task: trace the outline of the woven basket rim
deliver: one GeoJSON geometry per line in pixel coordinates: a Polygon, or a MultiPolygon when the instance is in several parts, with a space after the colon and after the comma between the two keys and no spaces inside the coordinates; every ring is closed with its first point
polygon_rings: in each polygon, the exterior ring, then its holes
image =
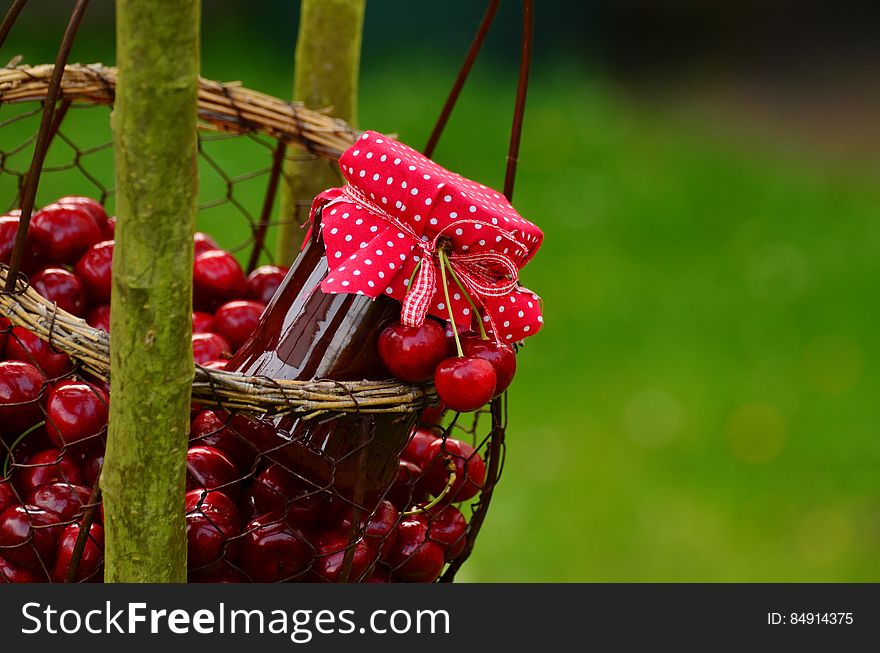
{"type": "MultiPolygon", "coordinates": [[[[342,152],[362,134],[342,120],[326,115],[329,109],[319,110],[308,109],[300,102],[288,101],[243,87],[240,82],[220,82],[199,77],[198,112],[200,129],[246,134],[259,133],[296,145],[318,156],[330,159],[338,159],[342,152]]],[[[117,76],[116,68],[97,63],[67,65],[61,78],[60,98],[79,103],[113,105],[117,76]]],[[[22,65],[9,68],[0,68],[0,104],[45,100],[54,64],[41,64],[33,66],[22,65]]]]}
{"type": "MultiPolygon", "coordinates": [[[[328,413],[394,413],[413,412],[438,402],[432,383],[406,384],[397,379],[352,381],[337,381],[329,379],[297,380],[278,380],[263,376],[249,376],[237,372],[209,369],[195,364],[192,396],[194,400],[219,405],[226,409],[265,415],[296,413],[311,418],[328,413]]],[[[110,336],[105,331],[93,328],[86,321],[67,312],[41,296],[20,277],[14,293],[0,293],[0,314],[16,326],[23,327],[80,363],[86,371],[105,381],[110,381],[110,336]]],[[[8,266],[0,263],[0,284],[4,283],[8,273],[8,266]]]]}

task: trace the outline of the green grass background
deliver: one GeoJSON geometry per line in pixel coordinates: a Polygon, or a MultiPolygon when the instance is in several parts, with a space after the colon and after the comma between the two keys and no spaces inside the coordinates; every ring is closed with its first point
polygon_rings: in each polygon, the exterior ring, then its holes
{"type": "MultiPolygon", "coordinates": [[[[672,111],[626,98],[614,85],[558,60],[537,66],[529,98],[515,206],[545,230],[546,243],[521,278],[545,299],[546,329],[526,343],[512,391],[506,470],[474,555],[460,577],[478,581],[880,581],[880,530],[877,283],[880,242],[878,158],[828,158],[808,147],[769,142],[757,133],[727,130],[694,106],[672,111]]],[[[436,156],[441,164],[500,188],[513,95],[512,64],[494,63],[478,68],[436,156]]],[[[416,147],[423,145],[455,70],[435,59],[365,61],[360,126],[398,134],[416,147]]],[[[284,96],[290,87],[290,61],[281,66],[258,55],[233,58],[208,43],[204,74],[284,96]]],[[[216,142],[207,147],[226,170],[236,175],[269,165],[267,150],[252,142],[216,142]]],[[[106,109],[74,110],[63,132],[82,148],[109,141],[106,109]]],[[[247,239],[246,224],[229,203],[203,213],[199,223],[228,247],[247,239]]],[[[78,171],[46,174],[39,197],[44,202],[64,193],[94,192],[78,171]]],[[[105,148],[81,158],[82,165],[105,184],[112,185],[112,153],[105,148]]],[[[33,119],[0,127],[0,149],[8,151],[37,129],[33,119]]],[[[264,179],[236,184],[235,197],[255,215],[259,210],[264,179]]],[[[203,200],[224,196],[223,180],[203,166],[203,200]]],[[[112,61],[107,43],[84,43],[77,59],[112,61]]],[[[17,43],[30,62],[51,60],[50,50],[17,43]]],[[[14,203],[14,180],[1,175],[0,202],[14,203]]],[[[59,140],[49,163],[70,162],[72,150],[59,140]]],[[[25,168],[31,151],[27,147],[4,166],[25,168]]],[[[0,122],[19,110],[3,106],[0,122]]]]}

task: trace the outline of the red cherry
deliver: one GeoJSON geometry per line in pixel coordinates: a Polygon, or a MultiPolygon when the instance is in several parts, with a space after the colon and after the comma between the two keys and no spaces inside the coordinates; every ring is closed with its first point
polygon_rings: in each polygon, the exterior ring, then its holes
{"type": "Polygon", "coordinates": [[[208,446],[216,448],[223,452],[234,464],[240,473],[249,473],[258,452],[246,439],[227,426],[229,419],[225,414],[219,414],[213,410],[203,410],[196,415],[191,424],[190,441],[193,445],[208,446]]]}
{"type": "Polygon", "coordinates": [[[241,476],[235,466],[223,452],[213,447],[207,446],[193,446],[188,450],[186,458],[186,484],[187,490],[203,488],[210,490],[218,490],[236,499],[240,493],[239,480],[241,476]]]}
{"type": "Polygon", "coordinates": [[[110,386],[109,382],[92,374],[88,371],[82,371],[82,380],[90,385],[100,389],[108,398],[110,394],[110,386]]]}
{"type": "Polygon", "coordinates": [[[439,397],[450,409],[460,412],[474,411],[487,403],[495,393],[496,381],[495,369],[490,362],[481,358],[469,357],[450,357],[438,365],[434,374],[434,384],[439,397]]]}
{"type": "Polygon", "coordinates": [[[387,568],[381,564],[377,564],[374,569],[372,575],[364,582],[371,583],[390,583],[390,574],[387,568]]]}
{"type": "MultiPolygon", "coordinates": [[[[362,522],[364,540],[374,549],[380,551],[380,556],[383,560],[389,555],[395,543],[397,534],[395,527],[398,521],[400,514],[393,504],[383,499],[369,517],[364,527],[362,522]]],[[[339,531],[347,534],[351,526],[351,519],[353,510],[349,508],[346,512],[340,524],[339,531]]]]}
{"type": "Polygon", "coordinates": [[[232,255],[224,251],[218,250],[210,250],[201,254],[195,259],[193,276],[194,290],[194,304],[198,310],[210,310],[223,303],[244,296],[246,289],[246,281],[240,265],[232,255]]]}
{"type": "Polygon", "coordinates": [[[85,252],[90,247],[104,238],[101,228],[92,216],[88,209],[78,205],[64,204],[50,204],[33,215],[30,224],[30,230],[33,235],[34,244],[42,259],[54,263],[74,264],[85,252]]]}
{"type": "MultiPolygon", "coordinates": [[[[447,340],[448,356],[453,356],[457,354],[457,346],[455,337],[450,323],[447,322],[445,328],[444,332],[447,340]]],[[[469,331],[459,331],[459,338],[466,334],[472,333],[469,331]]]]}
{"type": "Polygon", "coordinates": [[[446,406],[441,403],[436,406],[430,406],[424,409],[420,417],[420,422],[422,425],[433,426],[437,425],[441,422],[446,411],[446,406]]]}
{"type": "MultiPolygon", "coordinates": [[[[325,531],[330,530],[338,530],[347,513],[351,507],[351,502],[339,496],[331,489],[327,493],[324,507],[315,526],[315,530],[325,531]]],[[[310,534],[315,535],[314,531],[310,534]]]]}
{"type": "Polygon", "coordinates": [[[77,452],[79,455],[79,465],[82,472],[83,479],[88,486],[95,486],[102,470],[105,452],[105,445],[103,441],[99,440],[90,446],[81,448],[83,450],[77,452]]]}
{"type": "Polygon", "coordinates": [[[45,379],[38,369],[31,364],[19,361],[1,361],[0,366],[0,435],[17,436],[38,422],[42,416],[39,401],[45,379]]]}
{"type": "Polygon", "coordinates": [[[268,304],[283,281],[287,274],[288,269],[272,265],[265,265],[257,268],[248,275],[247,280],[247,298],[264,304],[268,304]]]}
{"type": "Polygon", "coordinates": [[[247,300],[237,300],[225,303],[218,308],[214,315],[214,325],[216,332],[227,340],[235,351],[247,341],[257,328],[260,322],[260,318],[265,308],[264,304],[247,300]]]}
{"type": "Polygon", "coordinates": [[[437,323],[428,318],[421,327],[411,327],[401,324],[397,324],[386,327],[380,335],[378,345],[379,356],[387,369],[395,376],[407,382],[419,382],[429,380],[438,364],[449,354],[444,329],[437,323]]]}
{"type": "Polygon", "coordinates": [[[393,578],[407,582],[432,582],[438,578],[445,564],[445,556],[443,548],[437,543],[428,540],[428,522],[424,514],[418,513],[407,517],[397,525],[398,536],[397,542],[393,550],[389,561],[393,568],[393,578]]]}
{"type": "Polygon", "coordinates": [[[427,499],[427,495],[422,478],[424,474],[421,467],[410,461],[401,459],[398,463],[398,473],[387,494],[387,499],[393,503],[398,510],[404,511],[409,507],[423,502],[427,499]]]}
{"type": "Polygon", "coordinates": [[[434,430],[422,426],[415,429],[412,434],[404,450],[401,454],[401,458],[409,461],[420,467],[425,468],[430,463],[431,459],[427,457],[427,453],[430,447],[435,441],[439,439],[434,430]]]}
{"type": "Polygon", "coordinates": [[[239,540],[235,539],[241,532],[241,520],[237,509],[230,499],[221,492],[208,492],[203,489],[194,489],[186,493],[186,518],[188,545],[188,569],[204,571],[217,570],[222,560],[234,560],[238,553],[239,540]]]}
{"type": "Polygon", "coordinates": [[[289,579],[302,573],[310,563],[313,553],[310,547],[298,533],[286,523],[282,515],[275,513],[270,513],[252,520],[246,527],[237,564],[254,582],[274,582],[289,579]]]}
{"type": "Polygon", "coordinates": [[[12,329],[12,324],[7,318],[0,316],[0,360],[5,360],[5,354],[6,344],[9,334],[12,329]]]}
{"type": "Polygon", "coordinates": [[[42,573],[38,574],[30,570],[14,565],[0,555],[0,581],[7,583],[34,583],[45,582],[46,578],[42,573]]]}
{"type": "Polygon", "coordinates": [[[239,513],[237,506],[228,495],[219,490],[208,490],[205,488],[195,488],[191,490],[187,490],[185,497],[185,509],[187,513],[195,510],[200,506],[206,506],[210,505],[213,509],[224,511],[238,517],[239,513]]]}
{"type": "Polygon", "coordinates": [[[51,447],[52,446],[45,429],[45,425],[34,427],[34,430],[30,430],[27,436],[17,441],[12,449],[10,453],[10,465],[20,466],[37,453],[51,447]]]}
{"type": "Polygon", "coordinates": [[[17,216],[4,215],[0,217],[0,262],[9,265],[11,260],[11,256],[18,227],[20,220],[17,216]]]}
{"type": "Polygon", "coordinates": [[[115,240],[115,230],[117,222],[117,217],[114,216],[107,219],[106,227],[103,230],[104,240],[115,240]]]}
{"type": "Polygon", "coordinates": [[[16,505],[8,508],[0,516],[0,549],[7,560],[12,563],[30,569],[40,569],[45,566],[50,568],[55,558],[54,548],[59,534],[59,516],[32,505],[16,505]]]}
{"type": "Polygon", "coordinates": [[[213,316],[209,313],[198,311],[194,311],[192,315],[192,329],[193,333],[208,333],[213,332],[213,328],[214,320],[213,316]]]}
{"type": "Polygon", "coordinates": [[[109,399],[103,390],[86,382],[73,380],[59,382],[53,387],[48,396],[46,412],[46,430],[53,444],[60,448],[100,434],[107,424],[109,404],[109,399]]]}
{"type": "Polygon", "coordinates": [[[14,327],[7,342],[6,353],[8,359],[30,363],[39,369],[47,379],[58,378],[70,372],[73,368],[72,362],[66,354],[55,351],[49,344],[25,328],[19,327],[14,327]]]}
{"type": "MultiPolygon", "coordinates": [[[[286,446],[290,441],[281,435],[272,423],[267,419],[251,417],[240,413],[230,415],[228,422],[229,427],[234,433],[243,438],[259,453],[264,454],[272,453],[274,458],[274,453],[284,456],[277,459],[282,460],[288,460],[286,446]]],[[[225,413],[219,415],[222,419],[226,419],[225,413]]]]}
{"type": "Polygon", "coordinates": [[[229,359],[219,359],[215,360],[210,360],[200,365],[206,369],[222,370],[226,370],[230,362],[229,359]]]}
{"type": "Polygon", "coordinates": [[[219,245],[208,235],[202,232],[194,232],[194,250],[195,258],[208,251],[220,250],[219,245]]]}
{"type": "Polygon", "coordinates": [[[326,505],[326,498],[319,490],[294,474],[278,463],[273,463],[259,473],[245,495],[246,510],[252,515],[262,515],[270,512],[282,514],[290,525],[297,528],[308,528],[317,521],[326,505]]]}
{"type": "Polygon", "coordinates": [[[108,224],[110,220],[103,205],[95,199],[84,196],[65,196],[58,199],[55,203],[62,205],[69,205],[78,206],[86,210],[91,216],[102,230],[104,232],[111,227],[108,224]]]}
{"type": "Polygon", "coordinates": [[[27,458],[24,464],[16,468],[16,473],[14,480],[16,487],[23,496],[29,495],[34,489],[42,485],[58,482],[62,482],[70,484],[81,484],[83,480],[80,468],[68,455],[64,455],[60,449],[51,448],[42,450],[27,458]]]}
{"type": "Polygon", "coordinates": [[[444,548],[447,562],[453,560],[463,552],[466,542],[467,522],[461,512],[455,506],[447,506],[438,513],[430,518],[429,539],[438,543],[444,548]]]}
{"type": "Polygon", "coordinates": [[[188,582],[193,583],[248,583],[250,581],[246,575],[235,567],[231,566],[225,559],[218,564],[216,569],[193,571],[189,573],[188,582]]]}
{"type": "Polygon", "coordinates": [[[21,502],[15,491],[9,478],[0,479],[0,513],[6,510],[9,506],[21,503],[21,502]]]}
{"type": "Polygon", "coordinates": [[[467,336],[460,339],[464,356],[481,358],[491,363],[496,373],[496,386],[494,396],[499,396],[509,387],[515,375],[516,369],[516,355],[514,349],[508,344],[498,343],[493,340],[484,340],[474,336],[467,336]]]}
{"type": "Polygon", "coordinates": [[[228,342],[221,336],[214,333],[193,333],[192,340],[194,360],[195,364],[203,364],[213,360],[231,357],[231,351],[228,342]]]}
{"type": "Polygon", "coordinates": [[[375,558],[375,554],[371,546],[363,539],[358,540],[355,544],[350,544],[346,533],[335,531],[328,531],[319,536],[315,542],[316,557],[313,567],[313,571],[319,580],[334,583],[341,580],[345,555],[349,546],[355,546],[349,574],[347,578],[348,582],[357,582],[365,575],[375,558]]]}
{"type": "MultiPolygon", "coordinates": [[[[101,571],[103,564],[104,536],[104,528],[98,524],[92,524],[81,556],[75,577],[75,582],[99,582],[104,579],[101,571]]],[[[75,548],[81,529],[81,524],[75,523],[64,527],[58,539],[55,563],[52,568],[51,575],[53,582],[60,583],[65,581],[70,567],[74,558],[75,548]]]]}
{"type": "Polygon", "coordinates": [[[84,284],[90,300],[94,303],[105,304],[110,303],[112,279],[112,260],[114,248],[114,241],[110,240],[97,243],[87,250],[77,263],[74,270],[84,284]]]}
{"type": "Polygon", "coordinates": [[[76,275],[62,268],[56,267],[49,267],[43,269],[32,277],[30,283],[36,292],[51,302],[55,302],[59,308],[77,316],[83,316],[86,302],[85,290],[81,281],[76,275]]]}
{"type": "Polygon", "coordinates": [[[28,498],[27,503],[38,507],[49,512],[56,514],[61,522],[68,522],[82,513],[84,506],[88,505],[90,497],[90,490],[84,486],[60,482],[43,485],[33,490],[28,498]]]}
{"type": "Polygon", "coordinates": [[[426,454],[428,458],[432,461],[426,469],[426,484],[429,491],[435,496],[439,496],[448,483],[448,475],[445,468],[445,461],[451,459],[455,465],[456,479],[446,497],[448,501],[465,501],[474,497],[484,486],[486,479],[486,468],[483,460],[479,453],[468,443],[451,438],[445,440],[439,439],[432,444],[426,454]]]}
{"type": "MultiPolygon", "coordinates": [[[[10,263],[16,235],[20,220],[18,216],[7,215],[0,217],[0,262],[9,265],[10,263]]],[[[22,270],[27,272],[33,269],[37,260],[37,256],[34,248],[32,235],[29,230],[26,236],[26,242],[22,264],[22,270]]]]}
{"type": "Polygon", "coordinates": [[[110,332],[110,305],[105,304],[90,309],[86,316],[87,323],[94,328],[102,330],[108,333],[110,332]]]}

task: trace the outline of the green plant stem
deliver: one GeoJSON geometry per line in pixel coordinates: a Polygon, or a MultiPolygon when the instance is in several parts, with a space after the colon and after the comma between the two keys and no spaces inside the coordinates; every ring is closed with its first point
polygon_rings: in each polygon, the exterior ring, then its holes
{"type": "Polygon", "coordinates": [[[440,503],[451,490],[457,478],[455,470],[455,463],[451,460],[447,460],[446,469],[448,475],[446,484],[441,492],[427,504],[402,513],[407,516],[427,512],[440,503]]]}
{"type": "Polygon", "coordinates": [[[443,249],[439,249],[439,257],[441,265],[441,276],[443,289],[446,301],[446,305],[448,312],[453,335],[456,345],[458,356],[463,357],[463,352],[453,314],[446,275],[446,270],[449,266],[447,255],[443,249]]]}
{"type": "Polygon", "coordinates": [[[480,333],[483,340],[489,340],[488,335],[483,324],[482,318],[471,296],[465,288],[461,281],[460,281],[453,268],[449,265],[449,271],[450,275],[470,305],[474,315],[476,316],[480,333]]]}
{"type": "Polygon", "coordinates": [[[117,223],[112,278],[111,400],[106,458],[101,478],[105,515],[105,578],[107,582],[182,582],[186,581],[185,472],[193,365],[191,338],[193,235],[197,203],[197,142],[196,119],[199,66],[200,0],[120,0],[116,3],[118,80],[112,117],[117,188],[117,223]]]}
{"type": "Polygon", "coordinates": [[[45,419],[29,428],[18,436],[8,447],[8,454],[4,460],[3,469],[3,476],[7,477],[9,472],[8,468],[10,459],[12,457],[12,453],[19,444],[30,434],[45,425],[45,419]]]}
{"type": "MultiPolygon", "coordinates": [[[[365,0],[302,0],[295,57],[296,61],[293,88],[293,98],[314,109],[332,108],[331,114],[355,126],[357,119],[358,81],[365,0]]],[[[340,179],[337,164],[322,158],[301,160],[286,160],[284,172],[285,183],[281,187],[280,220],[276,250],[276,264],[288,266],[294,260],[305,236],[301,226],[306,222],[312,199],[323,190],[339,184],[340,179]]]]}

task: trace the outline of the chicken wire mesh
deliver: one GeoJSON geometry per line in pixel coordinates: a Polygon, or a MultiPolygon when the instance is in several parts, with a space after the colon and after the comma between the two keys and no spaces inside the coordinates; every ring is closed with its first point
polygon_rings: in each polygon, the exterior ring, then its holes
{"type": "MultiPolygon", "coordinates": [[[[200,185],[198,229],[221,236],[226,249],[240,256],[248,272],[261,263],[269,263],[273,260],[274,228],[291,221],[273,217],[277,192],[267,193],[268,188],[290,180],[283,162],[320,159],[317,155],[288,147],[260,134],[213,133],[204,131],[199,134],[198,162],[200,185]]],[[[112,216],[114,208],[113,151],[108,127],[110,107],[92,104],[70,103],[59,108],[55,116],[62,119],[53,130],[46,161],[41,172],[36,208],[65,195],[84,195],[98,200],[112,216]]],[[[7,211],[19,208],[42,110],[42,104],[24,103],[19,105],[4,104],[0,124],[3,135],[3,144],[0,156],[0,189],[7,211]]],[[[297,200],[301,204],[307,204],[309,200],[297,200]]]]}
{"type": "MultiPolygon", "coordinates": [[[[307,581],[363,582],[452,580],[473,546],[502,466],[506,416],[502,398],[473,415],[442,417],[427,389],[323,380],[295,387],[264,378],[262,395],[247,395],[234,374],[217,369],[236,352],[230,337],[223,348],[197,368],[187,467],[186,512],[191,582],[307,581]],[[380,437],[382,419],[391,422],[397,438],[380,437]],[[324,446],[335,431],[343,434],[332,451],[324,446]]],[[[87,317],[93,325],[108,327],[93,315],[92,294],[85,292],[81,308],[64,304],[47,285],[34,282],[47,264],[76,276],[79,257],[46,261],[38,251],[21,269],[25,274],[14,293],[1,295],[0,430],[3,463],[0,490],[0,576],[6,582],[101,581],[103,552],[99,481],[106,435],[109,369],[107,336],[75,317],[87,317]],[[49,297],[35,300],[34,290],[49,297]]],[[[284,161],[318,156],[289,146],[305,139],[295,104],[279,103],[294,113],[293,127],[286,134],[278,127],[288,116],[257,126],[233,101],[234,110],[219,117],[216,107],[200,113],[205,129],[199,133],[200,227],[237,255],[243,274],[271,261],[273,230],[285,220],[273,218],[276,197],[284,180],[284,161]]],[[[94,198],[112,214],[113,184],[108,102],[112,97],[112,76],[99,69],[100,84],[63,94],[55,113],[47,157],[41,173],[37,204],[44,207],[60,196],[80,195],[94,198]]],[[[1,220],[14,225],[39,122],[40,100],[26,94],[10,104],[10,87],[0,84],[0,195],[12,211],[1,220]]],[[[0,260],[7,265],[15,230],[0,230],[0,260]]],[[[202,82],[228,98],[228,86],[202,82]]],[[[249,295],[223,297],[228,301],[256,301],[249,295]]],[[[25,84],[41,77],[28,69],[25,84]]],[[[327,157],[319,141],[312,149],[327,157]]]]}

